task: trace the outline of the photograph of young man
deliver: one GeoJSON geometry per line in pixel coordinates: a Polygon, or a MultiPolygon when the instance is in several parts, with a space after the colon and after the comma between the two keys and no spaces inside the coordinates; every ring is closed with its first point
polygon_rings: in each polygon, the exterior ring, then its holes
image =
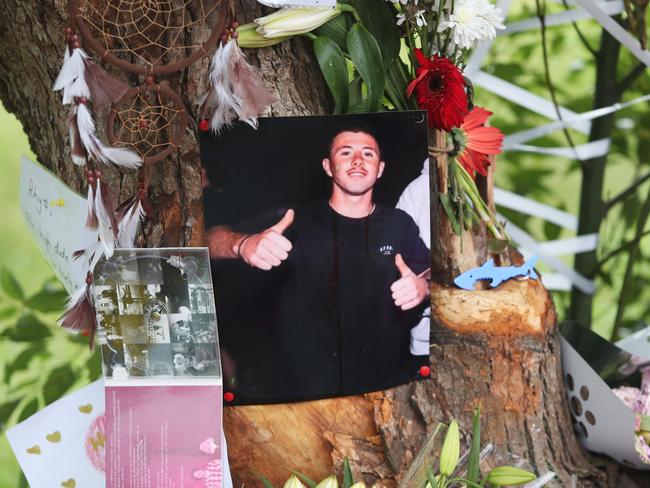
{"type": "Polygon", "coordinates": [[[417,225],[404,211],[374,203],[373,191],[385,168],[379,144],[371,129],[359,126],[342,128],[334,133],[327,156],[322,160],[322,168],[331,180],[331,193],[328,201],[279,209],[237,226],[215,226],[207,232],[211,257],[217,259],[240,259],[252,267],[269,272],[282,272],[282,289],[278,317],[280,322],[278,391],[290,396],[317,397],[325,394],[350,394],[381,389],[414,378],[418,372],[409,349],[410,329],[416,325],[428,303],[429,285],[425,276],[430,266],[429,250],[420,238],[417,225]]]}

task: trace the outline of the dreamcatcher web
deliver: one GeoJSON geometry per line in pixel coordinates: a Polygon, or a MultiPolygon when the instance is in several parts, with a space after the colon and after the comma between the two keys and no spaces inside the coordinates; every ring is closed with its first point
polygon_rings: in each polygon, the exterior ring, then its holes
{"type": "Polygon", "coordinates": [[[143,158],[148,158],[174,147],[178,129],[176,125],[181,123],[180,118],[185,109],[175,107],[158,93],[138,93],[127,105],[115,111],[116,133],[116,142],[123,146],[129,146],[143,158]]]}
{"type": "Polygon", "coordinates": [[[104,57],[108,54],[132,63],[143,64],[151,67],[173,62],[193,52],[202,51],[205,46],[195,41],[204,33],[209,33],[214,24],[213,15],[222,2],[211,0],[110,0],[106,2],[95,2],[87,0],[79,2],[79,15],[100,47],[104,57]],[[188,36],[189,31],[198,32],[199,36],[188,36]],[[186,43],[187,38],[193,38],[194,42],[186,43]]]}

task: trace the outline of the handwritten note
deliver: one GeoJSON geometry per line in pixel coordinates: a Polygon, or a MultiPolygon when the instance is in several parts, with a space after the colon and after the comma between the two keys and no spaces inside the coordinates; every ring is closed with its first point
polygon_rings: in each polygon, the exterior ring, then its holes
{"type": "Polygon", "coordinates": [[[84,267],[85,261],[81,259],[75,261],[72,256],[74,251],[87,248],[97,241],[97,232],[88,231],[85,227],[87,210],[86,199],[74,192],[52,173],[36,163],[23,156],[22,162],[20,198],[24,219],[39,247],[52,267],[55,273],[69,292],[85,284],[86,271],[84,267]]]}

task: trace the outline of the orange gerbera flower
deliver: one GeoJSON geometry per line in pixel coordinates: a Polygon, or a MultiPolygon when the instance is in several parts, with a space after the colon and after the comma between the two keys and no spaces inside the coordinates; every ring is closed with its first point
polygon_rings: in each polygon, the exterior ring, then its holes
{"type": "Polygon", "coordinates": [[[484,124],[493,113],[481,107],[474,107],[472,111],[467,115],[459,128],[454,130],[454,134],[459,142],[461,148],[457,158],[458,162],[465,168],[473,178],[476,172],[484,176],[487,176],[487,169],[490,164],[489,155],[500,155],[504,137],[503,133],[497,127],[486,127],[484,124]]]}

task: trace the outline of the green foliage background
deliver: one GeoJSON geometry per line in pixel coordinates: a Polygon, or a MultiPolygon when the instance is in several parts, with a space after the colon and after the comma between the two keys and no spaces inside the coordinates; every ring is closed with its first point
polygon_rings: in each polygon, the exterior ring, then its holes
{"type": "MultiPolygon", "coordinates": [[[[63,304],[63,293],[24,225],[19,206],[20,155],[31,155],[28,142],[17,120],[2,109],[0,113],[0,152],[3,162],[3,176],[0,180],[0,204],[3,214],[0,248],[0,432],[66,393],[99,377],[99,360],[88,352],[85,338],[78,339],[55,326],[63,304]]],[[[496,185],[575,214],[578,210],[580,174],[577,162],[562,158],[509,152],[498,158],[496,185]]],[[[645,243],[636,264],[633,284],[620,291],[626,252],[607,262],[598,278],[594,312],[594,330],[609,338],[619,297],[623,292],[628,299],[624,317],[627,332],[644,325],[650,311],[650,266],[647,259],[649,245],[645,243]]],[[[552,75],[560,104],[577,112],[584,112],[592,108],[595,77],[594,60],[582,46],[570,25],[548,28],[552,75]]],[[[619,112],[607,168],[605,197],[615,195],[641,174],[649,170],[650,138],[650,112],[646,103],[619,112]]],[[[549,91],[544,77],[540,31],[533,30],[497,38],[484,65],[489,72],[546,98],[549,91]]],[[[603,221],[598,255],[603,256],[632,236],[641,203],[650,187],[648,182],[603,221]]],[[[507,134],[547,122],[544,118],[477,87],[476,103],[494,112],[491,122],[507,134]]],[[[535,218],[502,209],[504,215],[542,241],[572,236],[570,232],[535,218]]],[[[3,433],[0,437],[0,487],[26,486],[3,433]]],[[[509,21],[536,16],[533,2],[517,2],[510,12],[509,21]]],[[[628,100],[650,92],[650,77],[646,72],[624,96],[628,100]]],[[[595,21],[581,21],[580,26],[590,43],[597,47],[601,29],[595,21]]],[[[562,133],[554,133],[533,143],[546,146],[567,146],[562,133]]],[[[568,293],[558,292],[553,294],[561,319],[568,305],[568,293]]],[[[627,71],[636,62],[623,48],[622,65],[627,71]]],[[[577,145],[587,140],[585,135],[571,131],[577,145]]],[[[562,10],[562,6],[549,4],[548,13],[562,10]]],[[[572,265],[572,257],[562,257],[567,264],[572,265]]]]}

